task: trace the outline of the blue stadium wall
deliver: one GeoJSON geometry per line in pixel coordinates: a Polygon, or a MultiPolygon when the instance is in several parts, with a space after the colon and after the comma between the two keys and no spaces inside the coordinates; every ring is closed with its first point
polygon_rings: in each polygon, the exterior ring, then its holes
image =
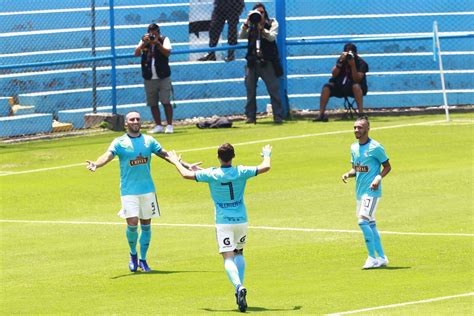
{"type": "MultiPolygon", "coordinates": [[[[377,0],[343,1],[310,1],[286,0],[286,22],[285,20],[287,40],[308,39],[326,41],[320,44],[287,46],[287,79],[290,108],[294,110],[304,109],[317,110],[319,106],[319,93],[323,85],[330,77],[331,69],[344,43],[327,43],[332,39],[378,36],[383,39],[402,34],[416,36],[432,34],[433,21],[437,19],[441,34],[474,34],[474,0],[456,1],[431,0],[413,1],[403,0],[390,2],[377,0]]],[[[2,8],[0,28],[1,45],[0,66],[91,57],[90,11],[86,10],[91,1],[36,1],[19,0],[10,2],[2,8]],[[62,11],[57,9],[80,9],[62,11]]],[[[37,67],[1,69],[0,78],[1,97],[15,97],[19,104],[34,106],[34,112],[39,114],[48,113],[62,121],[73,122],[76,128],[83,128],[83,115],[91,112],[93,98],[99,112],[111,112],[111,61],[104,61],[37,67]],[[95,80],[97,89],[94,96],[91,89],[95,80]]],[[[437,63],[432,60],[433,45],[431,38],[406,40],[385,40],[377,42],[358,42],[359,53],[369,64],[369,93],[364,100],[365,108],[429,106],[442,105],[441,83],[437,63]]],[[[170,57],[176,102],[175,119],[182,119],[197,116],[243,114],[246,97],[244,83],[245,50],[238,50],[236,62],[189,62],[189,54],[175,54],[170,57]]],[[[189,1],[115,0],[115,26],[116,54],[129,56],[150,22],[160,23],[162,33],[170,37],[175,52],[189,48],[189,1]],[[156,7],[157,3],[175,5],[156,7]]],[[[449,104],[474,104],[474,42],[471,38],[442,38],[441,44],[449,104]]],[[[123,113],[137,108],[147,120],[151,120],[145,101],[138,57],[128,57],[117,59],[117,112],[123,113]]],[[[109,1],[96,0],[96,57],[110,55],[109,16],[109,1]]],[[[258,107],[261,112],[269,101],[263,82],[258,85],[258,107]]],[[[246,1],[246,7],[241,17],[241,22],[256,1],[246,1]]],[[[265,2],[270,15],[275,16],[275,2],[265,2]]],[[[341,100],[331,99],[329,108],[341,108],[341,100]]],[[[226,29],[223,33],[225,45],[226,29]]]]}

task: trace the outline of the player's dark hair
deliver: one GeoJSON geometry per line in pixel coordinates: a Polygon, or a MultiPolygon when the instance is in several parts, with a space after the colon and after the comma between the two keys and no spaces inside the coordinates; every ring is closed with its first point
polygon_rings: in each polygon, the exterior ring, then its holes
{"type": "Polygon", "coordinates": [[[368,117],[366,115],[362,115],[360,116],[356,119],[356,123],[358,121],[366,121],[368,127],[370,127],[370,123],[368,117]]]}
{"type": "Polygon", "coordinates": [[[227,162],[226,163],[230,161],[235,157],[234,148],[231,144],[227,143],[223,143],[225,144],[220,145],[218,149],[218,156],[223,162],[227,162]]]}

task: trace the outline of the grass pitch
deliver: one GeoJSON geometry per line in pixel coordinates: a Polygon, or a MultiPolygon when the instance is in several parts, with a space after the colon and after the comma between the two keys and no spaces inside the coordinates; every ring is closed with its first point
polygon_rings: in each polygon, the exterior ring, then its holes
{"type": "MultiPolygon", "coordinates": [[[[235,164],[254,165],[260,163],[259,150],[267,142],[273,146],[272,171],[248,181],[245,197],[251,226],[245,251],[247,267],[245,281],[248,292],[249,313],[278,314],[331,314],[467,294],[471,295],[362,312],[370,315],[443,314],[473,314],[473,186],[474,114],[453,114],[451,123],[443,123],[444,116],[376,117],[372,119],[370,136],[384,145],[392,165],[392,172],[384,179],[383,196],[377,211],[378,226],[390,264],[388,268],[368,271],[360,270],[366,258],[365,246],[355,218],[354,180],[344,185],[339,177],[350,168],[350,144],[355,141],[350,121],[335,121],[325,124],[317,124],[307,121],[291,121],[280,127],[265,121],[254,126],[238,123],[230,130],[198,130],[193,127],[178,127],[175,134],[155,136],[166,150],[176,149],[188,162],[203,161],[205,167],[217,165],[216,148],[220,143],[229,142],[237,145],[235,164]]],[[[112,162],[92,175],[82,163],[87,159],[95,159],[106,150],[113,138],[121,134],[110,132],[102,135],[8,145],[1,145],[0,176],[1,314],[187,314],[234,314],[238,312],[232,287],[225,274],[221,257],[217,253],[213,223],[213,208],[207,185],[181,179],[173,166],[156,157],[152,160],[152,171],[162,215],[154,224],[148,259],[153,273],[129,273],[128,268],[128,247],[125,237],[125,223],[115,215],[120,207],[118,163],[112,162]]]]}

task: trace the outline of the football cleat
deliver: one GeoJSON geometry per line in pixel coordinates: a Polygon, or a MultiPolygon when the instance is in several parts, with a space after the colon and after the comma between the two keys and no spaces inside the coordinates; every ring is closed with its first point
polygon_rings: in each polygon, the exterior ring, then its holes
{"type": "Polygon", "coordinates": [[[138,267],[138,261],[137,254],[133,255],[134,254],[130,254],[130,257],[129,268],[131,272],[136,272],[138,267]]]}
{"type": "Polygon", "coordinates": [[[387,256],[383,257],[378,257],[377,260],[379,264],[380,267],[383,267],[388,265],[389,261],[387,256]]]}
{"type": "Polygon", "coordinates": [[[236,292],[236,294],[237,304],[240,312],[244,312],[247,310],[247,306],[246,297],[247,292],[246,288],[240,285],[237,289],[236,292]]]}
{"type": "Polygon", "coordinates": [[[151,270],[146,261],[147,260],[141,260],[140,258],[139,263],[139,268],[140,268],[142,272],[150,272],[151,270]]]}
{"type": "Polygon", "coordinates": [[[369,256],[366,261],[362,268],[365,269],[369,269],[376,268],[380,267],[380,265],[379,261],[375,258],[369,256]]]}

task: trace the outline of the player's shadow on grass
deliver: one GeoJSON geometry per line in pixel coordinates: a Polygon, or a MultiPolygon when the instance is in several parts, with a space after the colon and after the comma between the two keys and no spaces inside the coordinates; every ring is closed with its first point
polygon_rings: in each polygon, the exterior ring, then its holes
{"type": "MultiPolygon", "coordinates": [[[[274,308],[276,309],[262,307],[254,306],[250,306],[247,308],[247,312],[284,312],[297,311],[302,309],[302,306],[294,306],[291,308],[286,309],[278,308],[274,308]]],[[[210,312],[230,312],[234,311],[240,313],[238,309],[228,310],[217,310],[209,308],[203,308],[202,310],[210,312]]]]}
{"type": "Polygon", "coordinates": [[[149,272],[142,272],[138,271],[136,272],[132,272],[125,274],[112,277],[109,279],[117,279],[125,277],[132,277],[139,276],[156,274],[159,275],[163,275],[181,273],[218,273],[218,271],[181,271],[177,270],[177,271],[156,270],[155,270],[153,270],[149,272]]]}
{"type": "Polygon", "coordinates": [[[411,269],[411,267],[405,267],[399,266],[401,267],[393,266],[387,266],[383,267],[380,267],[375,270],[398,270],[407,269],[411,269]]]}

